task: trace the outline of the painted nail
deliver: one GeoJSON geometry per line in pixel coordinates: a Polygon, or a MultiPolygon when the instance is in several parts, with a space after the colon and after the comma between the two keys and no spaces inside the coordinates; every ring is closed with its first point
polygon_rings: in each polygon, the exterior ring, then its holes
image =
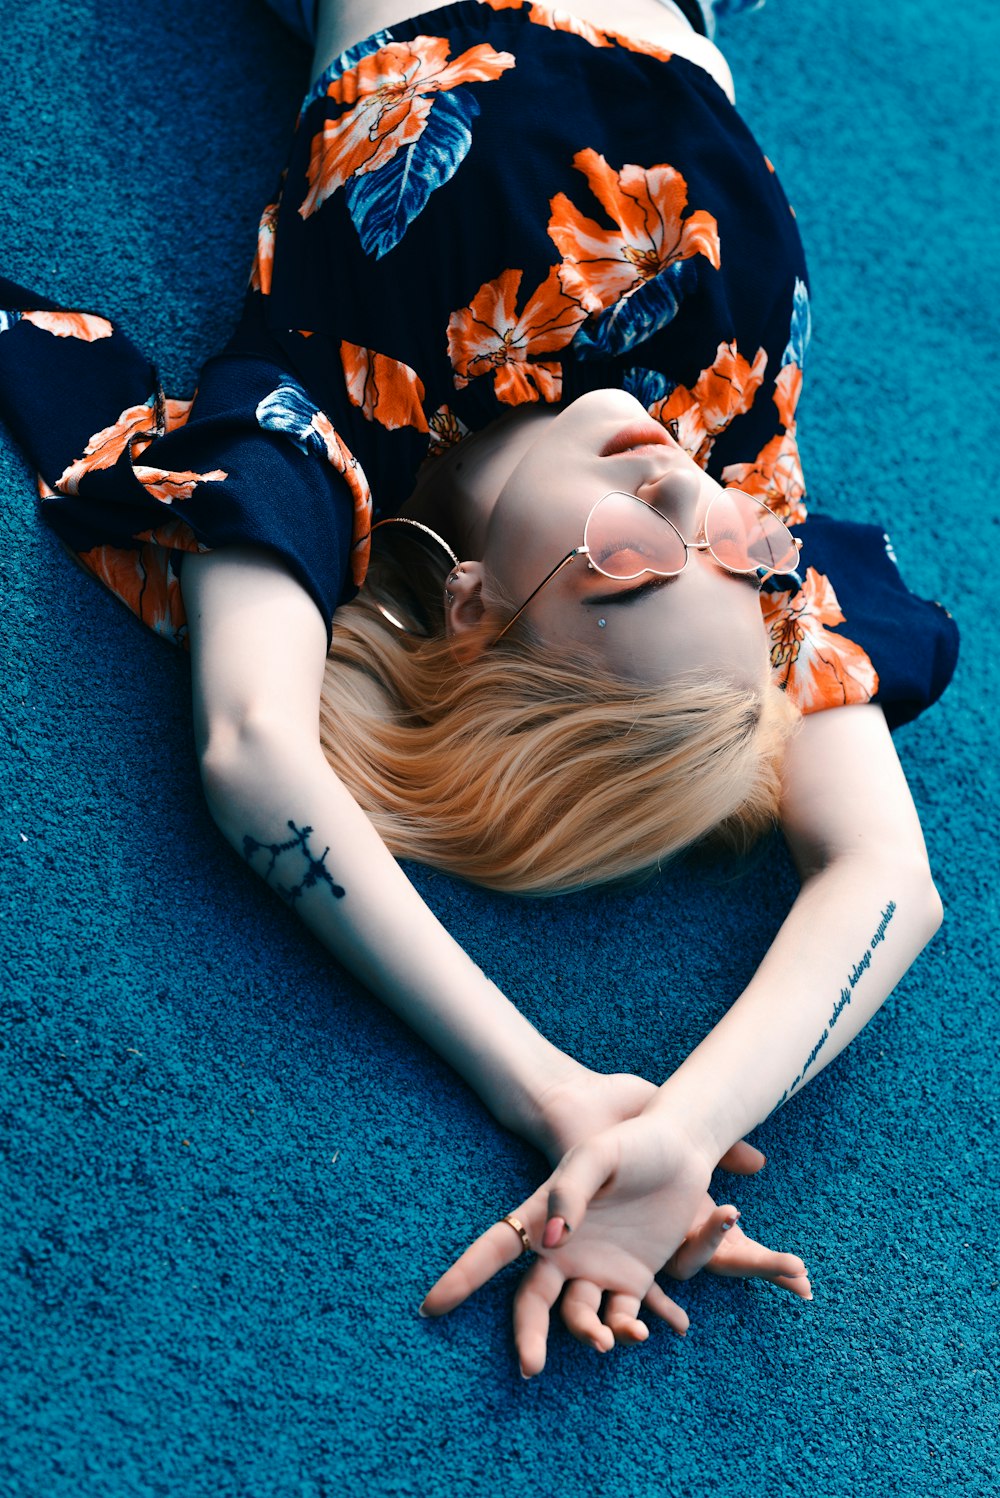
{"type": "Polygon", "coordinates": [[[562,1217],[552,1217],[546,1224],[544,1231],[542,1243],[545,1248],[552,1249],[557,1245],[562,1235],[563,1229],[566,1225],[562,1217]]]}
{"type": "Polygon", "coordinates": [[[735,1226],[740,1219],[741,1214],[737,1213],[735,1217],[727,1221],[722,1224],[722,1231],[728,1231],[735,1226]]]}

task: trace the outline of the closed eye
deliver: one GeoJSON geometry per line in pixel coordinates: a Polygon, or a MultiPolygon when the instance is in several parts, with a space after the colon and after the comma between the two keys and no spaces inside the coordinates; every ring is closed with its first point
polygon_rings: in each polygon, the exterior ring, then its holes
{"type": "Polygon", "coordinates": [[[633,604],[648,594],[676,581],[678,574],[666,577],[654,576],[634,587],[627,589],[619,589],[611,593],[591,596],[580,601],[587,606],[608,606],[633,604]]]}
{"type": "MultiPolygon", "coordinates": [[[[591,596],[580,600],[586,606],[601,606],[632,605],[654,592],[677,581],[681,574],[677,573],[665,577],[654,576],[629,589],[620,589],[610,593],[591,596]]],[[[747,583],[758,593],[760,588],[759,580],[755,574],[729,573],[727,568],[717,569],[737,581],[747,583]]]]}

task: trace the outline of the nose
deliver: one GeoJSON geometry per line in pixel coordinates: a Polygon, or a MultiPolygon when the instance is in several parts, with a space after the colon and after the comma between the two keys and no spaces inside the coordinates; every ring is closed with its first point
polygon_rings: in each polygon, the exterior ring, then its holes
{"type": "Polygon", "coordinates": [[[658,466],[656,473],[643,481],[635,491],[637,495],[670,519],[686,537],[693,537],[697,532],[709,497],[702,504],[702,498],[705,476],[688,458],[681,461],[658,466]]]}

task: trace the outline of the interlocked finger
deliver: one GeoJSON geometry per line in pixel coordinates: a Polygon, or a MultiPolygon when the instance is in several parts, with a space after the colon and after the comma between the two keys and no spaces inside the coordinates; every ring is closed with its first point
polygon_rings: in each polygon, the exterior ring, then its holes
{"type": "Polygon", "coordinates": [[[643,1299],[643,1306],[669,1324],[673,1330],[682,1336],[686,1334],[690,1324],[689,1318],[684,1310],[664,1292],[655,1281],[643,1299]]]}
{"type": "Polygon", "coordinates": [[[645,1324],[637,1318],[641,1302],[639,1297],[621,1292],[613,1292],[608,1295],[603,1317],[605,1325],[613,1334],[615,1341],[620,1345],[631,1345],[644,1341],[648,1338],[649,1332],[645,1324]]]}
{"type": "Polygon", "coordinates": [[[739,1217],[737,1209],[732,1206],[717,1207],[691,1232],[665,1266],[668,1273],[675,1279],[689,1279],[709,1263],[724,1241],[726,1233],[734,1227],[739,1217]]]}
{"type": "Polygon", "coordinates": [[[563,1274],[553,1259],[538,1259],[528,1269],[515,1294],[513,1315],[515,1340],[522,1373],[525,1377],[532,1377],[541,1372],[545,1364],[551,1310],[559,1296],[565,1282],[563,1274]]]}
{"type": "Polygon", "coordinates": [[[601,1319],[602,1290],[596,1283],[581,1279],[574,1279],[567,1284],[560,1306],[560,1313],[567,1328],[575,1338],[601,1352],[609,1351],[615,1342],[613,1334],[601,1319]]]}

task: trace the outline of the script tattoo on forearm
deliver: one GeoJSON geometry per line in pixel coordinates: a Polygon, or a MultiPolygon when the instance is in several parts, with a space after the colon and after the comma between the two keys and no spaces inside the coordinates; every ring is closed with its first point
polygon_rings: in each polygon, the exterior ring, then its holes
{"type": "Polygon", "coordinates": [[[824,1048],[843,1011],[850,1005],[854,990],[871,965],[872,957],[880,943],[884,941],[887,929],[896,911],[896,903],[891,900],[881,912],[878,924],[869,943],[849,974],[846,985],[842,988],[825,1027],[818,1040],[807,1057],[798,1075],[792,1082],[775,1105],[775,1109],[779,1108],[805,1080],[807,1075],[824,1048]]]}
{"type": "MultiPolygon", "coordinates": [[[[317,858],[313,854],[308,843],[314,829],[307,826],[299,827],[290,819],[287,825],[293,835],[283,843],[263,843],[248,835],[243,838],[243,853],[247,862],[252,864],[255,857],[262,852],[269,855],[267,866],[261,871],[264,881],[270,885],[279,860],[297,852],[306,865],[297,883],[290,884],[275,882],[273,886],[279,895],[291,906],[308,890],[318,886],[326,886],[335,899],[342,899],[347,891],[334,880],[326,865],[329,847],[317,858]]],[[[301,870],[301,865],[293,856],[292,867],[301,870]]]]}

